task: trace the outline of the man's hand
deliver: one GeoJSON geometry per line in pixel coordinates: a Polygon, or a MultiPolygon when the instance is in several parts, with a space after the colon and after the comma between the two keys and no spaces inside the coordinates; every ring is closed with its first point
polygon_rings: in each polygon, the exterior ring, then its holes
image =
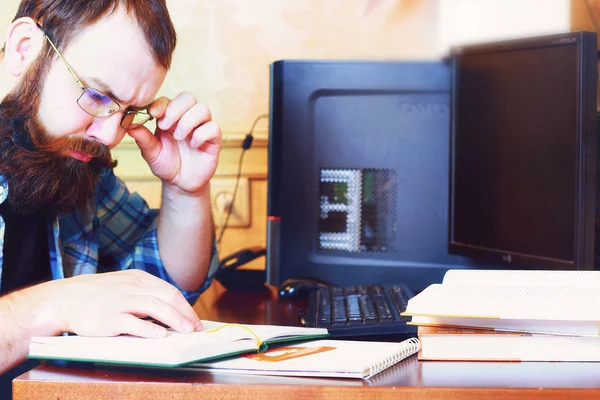
{"type": "Polygon", "coordinates": [[[216,169],[219,155],[222,145],[222,140],[220,128],[212,119],[210,111],[205,105],[199,103],[191,93],[185,92],[176,96],[173,100],[163,97],[156,100],[149,108],[149,113],[157,119],[157,128],[154,136],[145,126],[127,132],[134,139],[140,148],[143,157],[149,165],[153,173],[165,183],[174,185],[188,194],[196,194],[206,189],[209,181],[216,169]]]}
{"type": "Polygon", "coordinates": [[[183,333],[188,333],[201,330],[202,326],[198,317],[186,300],[176,288],[162,280],[140,270],[123,271],[86,275],[50,281],[8,294],[0,298],[0,375],[24,360],[27,354],[31,336],[52,336],[67,332],[91,336],[114,336],[122,334],[130,334],[143,337],[154,338],[164,337],[167,333],[165,328],[142,318],[149,317],[183,333]]]}
{"type": "Polygon", "coordinates": [[[175,287],[152,275],[139,270],[127,270],[118,272],[84,275],[62,280],[52,281],[45,284],[48,297],[58,309],[59,330],[89,336],[115,336],[121,334],[130,334],[138,336],[155,338],[166,336],[166,328],[141,318],[149,317],[183,333],[189,333],[202,328],[200,320],[188,302],[175,287]]]}

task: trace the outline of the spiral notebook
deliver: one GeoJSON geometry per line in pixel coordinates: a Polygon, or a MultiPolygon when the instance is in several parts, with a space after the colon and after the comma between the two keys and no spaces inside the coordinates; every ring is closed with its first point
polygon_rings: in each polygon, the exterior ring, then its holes
{"type": "Polygon", "coordinates": [[[418,339],[412,338],[399,342],[382,342],[360,341],[330,340],[319,340],[271,348],[262,353],[245,354],[240,357],[205,363],[197,363],[189,365],[184,369],[189,369],[228,373],[264,375],[315,377],[355,378],[368,379],[417,353],[420,347],[418,339]]]}

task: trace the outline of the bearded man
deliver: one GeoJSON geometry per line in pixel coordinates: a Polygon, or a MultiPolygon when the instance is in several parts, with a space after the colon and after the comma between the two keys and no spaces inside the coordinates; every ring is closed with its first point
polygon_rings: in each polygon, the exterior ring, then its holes
{"type": "Polygon", "coordinates": [[[151,337],[166,336],[166,329],[153,319],[182,333],[203,328],[191,305],[200,293],[209,286],[218,266],[210,206],[209,181],[215,172],[222,143],[219,126],[212,121],[209,109],[185,91],[172,99],[156,96],[169,68],[177,39],[164,0],[22,0],[7,35],[0,62],[0,375],[24,360],[31,336],[69,333],[107,336],[128,334],[151,337]],[[160,210],[151,210],[140,196],[129,191],[113,172],[115,164],[109,152],[128,134],[134,139],[154,175],[162,181],[162,204],[160,210]],[[156,129],[153,133],[143,124],[156,119],[156,129]]]}

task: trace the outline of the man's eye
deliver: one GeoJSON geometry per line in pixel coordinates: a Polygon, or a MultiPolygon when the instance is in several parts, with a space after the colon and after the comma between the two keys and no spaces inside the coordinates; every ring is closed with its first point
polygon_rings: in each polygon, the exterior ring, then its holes
{"type": "Polygon", "coordinates": [[[104,102],[107,100],[107,96],[104,95],[98,92],[88,90],[88,97],[89,95],[91,99],[98,102],[104,102]]]}

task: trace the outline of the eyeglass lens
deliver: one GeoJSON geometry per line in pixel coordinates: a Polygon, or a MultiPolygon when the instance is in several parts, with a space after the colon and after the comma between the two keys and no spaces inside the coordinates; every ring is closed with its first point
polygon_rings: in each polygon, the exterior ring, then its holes
{"type": "Polygon", "coordinates": [[[78,100],[78,103],[83,110],[96,117],[104,117],[109,116],[117,112],[121,107],[108,96],[100,92],[90,88],[86,88],[78,100]]]}

